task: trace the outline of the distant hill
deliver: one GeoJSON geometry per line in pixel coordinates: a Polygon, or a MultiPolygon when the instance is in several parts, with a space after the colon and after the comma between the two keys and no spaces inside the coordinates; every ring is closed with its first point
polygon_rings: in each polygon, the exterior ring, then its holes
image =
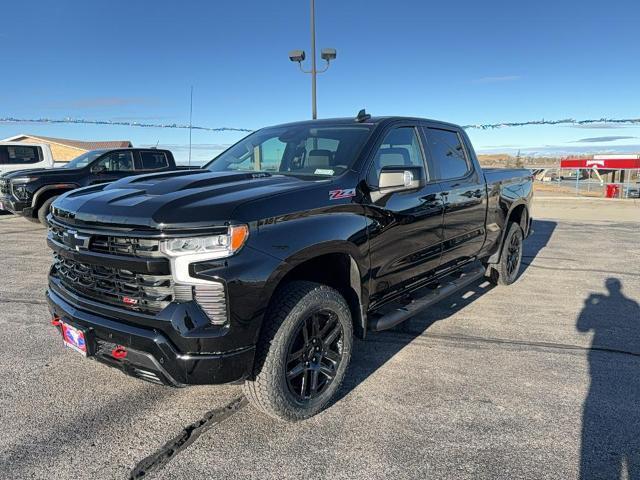
{"type": "Polygon", "coordinates": [[[547,166],[551,167],[555,166],[559,166],[560,161],[560,157],[538,157],[522,156],[518,157],[507,154],[479,154],[477,156],[481,165],[487,167],[498,167],[511,168],[529,166],[547,166]]]}

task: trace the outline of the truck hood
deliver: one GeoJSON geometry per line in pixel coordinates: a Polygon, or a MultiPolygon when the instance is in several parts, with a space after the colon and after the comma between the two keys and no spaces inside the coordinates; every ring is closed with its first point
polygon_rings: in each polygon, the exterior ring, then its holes
{"type": "Polygon", "coordinates": [[[39,168],[37,169],[24,169],[11,171],[2,175],[2,179],[9,179],[27,176],[32,177],[44,177],[59,178],[72,175],[81,172],[81,169],[56,168],[46,169],[39,168]]]}
{"type": "Polygon", "coordinates": [[[129,177],[107,185],[99,185],[76,190],[62,196],[54,204],[54,216],[67,223],[97,225],[138,229],[171,230],[177,228],[203,228],[216,226],[234,220],[233,213],[237,206],[252,200],[299,189],[310,188],[322,182],[306,181],[290,176],[245,172],[215,172],[191,170],[168,172],[129,177]]]}

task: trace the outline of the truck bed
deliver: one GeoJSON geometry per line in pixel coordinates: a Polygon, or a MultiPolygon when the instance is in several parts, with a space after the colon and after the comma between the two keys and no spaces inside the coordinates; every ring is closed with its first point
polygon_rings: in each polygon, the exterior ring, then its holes
{"type": "Polygon", "coordinates": [[[482,171],[484,172],[487,183],[490,184],[498,182],[503,183],[510,180],[517,179],[522,179],[526,177],[530,177],[532,175],[531,170],[523,168],[483,168],[482,171]]]}

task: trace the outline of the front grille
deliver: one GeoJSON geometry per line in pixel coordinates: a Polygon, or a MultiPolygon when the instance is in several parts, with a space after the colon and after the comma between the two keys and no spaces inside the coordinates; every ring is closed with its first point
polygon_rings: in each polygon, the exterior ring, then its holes
{"type": "Polygon", "coordinates": [[[135,273],[127,270],[97,265],[87,264],[64,258],[54,253],[53,275],[57,277],[65,288],[82,296],[138,311],[153,313],[159,312],[175,299],[174,286],[171,275],[150,275],[135,273]]]}
{"type": "Polygon", "coordinates": [[[9,195],[10,193],[10,181],[7,179],[0,179],[0,194],[9,195]]]}
{"type": "MultiPolygon", "coordinates": [[[[160,240],[112,236],[106,235],[91,235],[87,249],[91,251],[116,255],[136,257],[158,257],[162,256],[160,249],[160,240]]],[[[60,244],[64,244],[64,235],[66,230],[67,234],[69,230],[57,224],[52,224],[49,228],[49,235],[51,239],[60,244]]]]}
{"type": "MultiPolygon", "coordinates": [[[[176,284],[171,274],[163,275],[141,274],[121,268],[108,266],[109,262],[106,258],[105,265],[97,265],[63,257],[54,252],[54,262],[51,274],[58,279],[64,288],[78,295],[101,302],[132,310],[153,314],[160,312],[172,302],[196,302],[207,316],[213,325],[224,325],[228,320],[228,304],[225,284],[221,282],[194,285],[176,284]]],[[[64,245],[79,252],[88,251],[117,256],[142,257],[164,257],[159,248],[159,240],[94,234],[70,229],[53,222],[49,227],[49,238],[56,243],[64,245]]]]}

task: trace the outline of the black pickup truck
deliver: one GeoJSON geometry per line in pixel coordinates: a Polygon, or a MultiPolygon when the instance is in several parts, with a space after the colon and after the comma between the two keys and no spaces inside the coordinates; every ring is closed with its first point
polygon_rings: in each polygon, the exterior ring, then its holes
{"type": "Polygon", "coordinates": [[[100,149],[86,152],[60,168],[20,170],[7,173],[0,177],[0,211],[4,210],[44,224],[52,202],[63,193],[77,188],[95,184],[111,182],[122,178],[147,172],[163,172],[177,169],[172,153],[166,150],[143,148],[121,148],[117,149],[100,149]]]}
{"type": "Polygon", "coordinates": [[[522,244],[531,226],[532,176],[528,170],[482,170],[466,133],[457,125],[418,118],[388,117],[373,118],[362,112],[355,118],[299,122],[258,130],[224,152],[199,171],[169,172],[143,175],[69,192],[53,203],[47,242],[54,252],[47,293],[53,324],[60,330],[65,344],[83,354],[147,381],[176,386],[241,382],[250,401],[269,416],[292,421],[308,418],[327,406],[340,386],[352,354],[354,335],[364,339],[368,332],[391,328],[461,287],[486,276],[495,283],[509,284],[515,281],[521,264],[522,244]]]}

